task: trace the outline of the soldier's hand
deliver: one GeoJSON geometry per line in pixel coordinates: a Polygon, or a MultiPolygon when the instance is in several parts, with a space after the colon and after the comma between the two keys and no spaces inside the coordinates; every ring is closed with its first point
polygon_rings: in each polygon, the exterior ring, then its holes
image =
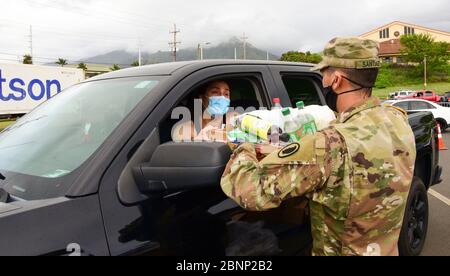
{"type": "Polygon", "coordinates": [[[275,146],[270,144],[258,144],[260,145],[256,145],[255,150],[256,148],[256,153],[259,155],[264,156],[264,157],[269,155],[276,151],[280,150],[280,147],[275,146]]]}

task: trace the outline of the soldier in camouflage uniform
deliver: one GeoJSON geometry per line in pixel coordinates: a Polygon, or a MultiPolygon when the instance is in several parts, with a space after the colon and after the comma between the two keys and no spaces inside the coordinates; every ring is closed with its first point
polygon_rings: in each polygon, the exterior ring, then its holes
{"type": "Polygon", "coordinates": [[[337,120],[332,123],[330,127],[313,135],[306,136],[298,143],[294,143],[258,161],[255,145],[247,143],[242,145],[234,152],[221,181],[223,191],[245,209],[258,211],[262,211],[279,207],[283,201],[295,197],[306,196],[310,201],[310,209],[313,240],[313,255],[358,255],[363,256],[398,255],[398,242],[413,174],[416,155],[415,139],[406,115],[403,111],[392,107],[381,106],[379,100],[371,96],[371,89],[375,82],[380,63],[378,59],[378,44],[374,41],[355,38],[339,38],[331,41],[325,48],[323,62],[313,69],[323,71],[327,103],[332,109],[339,111],[337,120]],[[354,80],[358,75],[368,73],[375,77],[365,84],[354,80]]]}

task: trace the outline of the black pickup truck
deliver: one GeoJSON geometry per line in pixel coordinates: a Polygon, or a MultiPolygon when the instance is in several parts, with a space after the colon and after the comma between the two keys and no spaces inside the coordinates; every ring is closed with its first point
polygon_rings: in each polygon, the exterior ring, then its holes
{"type": "MultiPolygon", "coordinates": [[[[199,89],[211,80],[224,79],[232,86],[232,106],[251,107],[271,107],[271,98],[280,98],[282,106],[292,106],[300,99],[307,105],[324,103],[320,74],[310,72],[311,64],[226,60],[222,61],[187,62],[162,64],[122,70],[92,78],[61,93],[40,106],[0,133],[0,255],[176,255],[180,256],[307,255],[311,246],[310,227],[304,209],[299,209],[296,202],[288,202],[272,212],[256,213],[244,211],[224,195],[218,182],[231,153],[228,146],[218,143],[175,143],[171,141],[171,129],[182,117],[172,111],[177,107],[187,106],[199,89]]],[[[409,118],[418,143],[416,169],[399,247],[403,255],[420,255],[427,232],[428,212],[427,189],[440,181],[439,153],[437,147],[436,123],[431,113],[416,113],[409,118]]]]}

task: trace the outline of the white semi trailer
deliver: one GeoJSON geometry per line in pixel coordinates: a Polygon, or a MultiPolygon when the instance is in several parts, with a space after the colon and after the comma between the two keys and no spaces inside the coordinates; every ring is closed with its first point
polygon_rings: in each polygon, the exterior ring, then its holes
{"type": "Polygon", "coordinates": [[[78,69],[50,66],[44,66],[17,64],[4,64],[0,63],[0,117],[20,116],[29,112],[34,108],[43,102],[54,96],[63,90],[84,80],[85,76],[83,69],[78,69]]]}

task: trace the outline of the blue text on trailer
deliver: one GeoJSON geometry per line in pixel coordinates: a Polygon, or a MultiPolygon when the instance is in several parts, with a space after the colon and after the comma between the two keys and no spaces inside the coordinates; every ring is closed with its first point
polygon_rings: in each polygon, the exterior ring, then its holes
{"type": "Polygon", "coordinates": [[[39,101],[46,97],[46,99],[50,99],[52,96],[51,90],[53,86],[56,90],[54,94],[60,93],[61,89],[61,83],[57,80],[48,80],[42,81],[38,79],[33,79],[26,85],[25,81],[20,78],[14,78],[9,81],[9,88],[12,92],[6,93],[8,92],[3,90],[3,83],[8,85],[8,81],[2,77],[2,72],[0,68],[0,101],[21,101],[25,99],[27,95],[33,100],[39,101]]]}

